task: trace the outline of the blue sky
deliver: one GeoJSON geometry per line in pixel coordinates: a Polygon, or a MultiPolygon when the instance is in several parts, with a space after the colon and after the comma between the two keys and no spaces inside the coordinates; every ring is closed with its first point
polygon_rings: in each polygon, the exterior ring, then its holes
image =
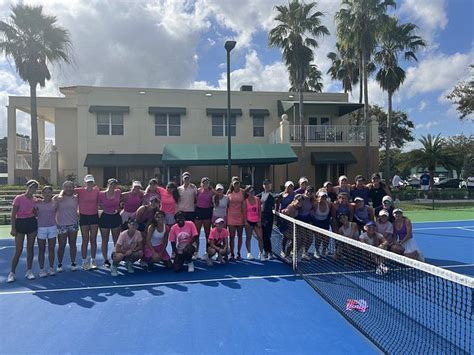
{"type": "MultiPolygon", "coordinates": [[[[40,1],[24,1],[44,5],[45,12],[57,15],[59,23],[70,31],[74,47],[74,65],[52,68],[53,78],[39,94],[46,96],[59,96],[58,86],[85,85],[225,89],[225,52],[223,45],[226,39],[236,39],[238,43],[232,54],[231,86],[237,90],[242,84],[252,84],[255,90],[288,90],[287,70],[282,63],[279,49],[267,47],[268,32],[274,25],[274,6],[288,1],[254,0],[152,0],[146,1],[104,0],[98,1],[70,0],[66,2],[58,0],[40,1]]],[[[402,63],[407,72],[406,82],[394,98],[394,108],[405,110],[416,124],[415,135],[438,134],[447,135],[474,134],[473,118],[461,122],[453,106],[444,97],[458,81],[469,78],[468,64],[474,63],[474,25],[472,19],[474,12],[474,0],[400,0],[394,13],[403,22],[412,22],[418,25],[420,34],[430,45],[418,54],[419,62],[402,63]]],[[[324,23],[332,34],[320,40],[320,47],[315,51],[316,63],[325,73],[330,64],[325,54],[334,49],[335,37],[334,14],[339,8],[339,0],[320,0],[317,8],[325,13],[324,23]]],[[[0,56],[0,106],[6,106],[8,95],[28,95],[28,88],[17,76],[11,62],[0,56]]],[[[369,83],[369,101],[386,107],[386,95],[372,78],[369,83]]],[[[324,75],[325,92],[341,92],[341,85],[324,75]]],[[[5,19],[9,13],[10,1],[0,0],[0,18],[5,19]]],[[[28,134],[28,118],[20,113],[18,131],[28,134]]],[[[0,111],[0,136],[6,135],[6,109],[0,111]]],[[[47,127],[47,135],[54,135],[53,127],[47,127]]],[[[354,91],[352,101],[358,100],[358,92],[354,91]]],[[[409,144],[408,149],[417,145],[409,144]]]]}

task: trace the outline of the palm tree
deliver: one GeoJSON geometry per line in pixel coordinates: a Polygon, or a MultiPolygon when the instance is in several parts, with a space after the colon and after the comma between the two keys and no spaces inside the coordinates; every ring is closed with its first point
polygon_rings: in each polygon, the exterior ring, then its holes
{"type": "Polygon", "coordinates": [[[403,68],[399,66],[398,58],[403,53],[405,60],[417,60],[415,53],[420,47],[425,47],[426,45],[422,38],[414,33],[417,27],[413,23],[399,24],[397,18],[391,17],[383,24],[382,30],[379,35],[379,41],[374,58],[375,62],[381,65],[379,70],[376,75],[376,79],[382,89],[388,93],[388,115],[386,124],[387,128],[386,151],[385,178],[388,179],[390,172],[390,153],[391,137],[392,117],[393,113],[392,108],[392,99],[394,94],[399,88],[405,80],[405,72],[403,68]]]}
{"type": "Polygon", "coordinates": [[[305,138],[303,108],[303,96],[304,84],[308,77],[310,72],[310,64],[314,58],[314,54],[311,48],[318,48],[318,43],[315,38],[330,34],[328,30],[324,25],[321,25],[321,18],[324,16],[322,12],[315,11],[317,4],[313,2],[306,4],[297,0],[293,0],[286,6],[275,6],[278,13],[274,19],[278,22],[277,26],[270,31],[269,36],[269,45],[281,48],[283,52],[283,58],[288,69],[290,78],[290,83],[297,88],[299,95],[299,115],[301,135],[301,145],[300,176],[304,176],[305,158],[305,138]]]}
{"type": "MultiPolygon", "coordinates": [[[[306,92],[322,92],[324,85],[322,82],[322,72],[318,69],[317,65],[310,65],[309,74],[308,72],[308,77],[303,84],[303,91],[306,92]]],[[[296,92],[297,90],[297,86],[293,83],[291,83],[291,87],[290,87],[289,91],[296,92]]]]}
{"type": "Polygon", "coordinates": [[[408,159],[410,164],[417,166],[420,168],[428,170],[430,177],[430,188],[432,187],[434,180],[434,172],[437,166],[442,166],[449,170],[453,168],[453,165],[450,160],[450,154],[446,151],[445,143],[439,133],[436,137],[429,134],[426,136],[422,136],[419,140],[423,147],[415,150],[411,152],[408,159]]]}
{"type": "Polygon", "coordinates": [[[348,50],[344,50],[338,42],[336,45],[336,52],[331,52],[327,54],[327,58],[331,60],[331,67],[328,69],[327,74],[330,74],[332,79],[335,80],[341,81],[344,93],[352,92],[353,86],[359,82],[359,70],[358,63],[357,59],[354,54],[354,50],[351,48],[348,50]]]}
{"type": "Polygon", "coordinates": [[[32,177],[38,180],[39,176],[38,132],[37,119],[36,87],[39,83],[40,87],[45,87],[45,82],[51,78],[48,64],[63,62],[70,63],[69,54],[71,44],[68,31],[56,25],[57,17],[44,14],[42,6],[31,6],[20,3],[11,7],[11,14],[7,21],[0,21],[0,46],[0,50],[8,57],[13,58],[17,72],[21,79],[27,82],[30,86],[31,140],[32,162],[32,177]]]}
{"type": "MultiPolygon", "coordinates": [[[[369,72],[367,63],[370,63],[372,54],[376,44],[377,35],[381,25],[387,17],[386,12],[389,6],[395,8],[396,4],[395,0],[342,0],[340,10],[336,13],[335,17],[337,29],[337,41],[343,49],[356,48],[357,54],[359,59],[361,76],[363,81],[364,101],[364,121],[366,128],[366,153],[368,158],[370,155],[370,129],[368,113],[369,106],[368,97],[368,80],[369,72]]],[[[371,164],[371,159],[366,159],[366,174],[369,175],[372,169],[371,164]]]]}

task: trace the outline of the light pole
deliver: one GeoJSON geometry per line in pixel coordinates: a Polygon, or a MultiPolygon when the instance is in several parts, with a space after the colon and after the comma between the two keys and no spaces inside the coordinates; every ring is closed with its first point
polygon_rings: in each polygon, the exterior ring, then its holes
{"type": "Polygon", "coordinates": [[[236,44],[236,41],[225,41],[225,47],[227,54],[227,127],[228,149],[228,160],[227,165],[228,175],[228,179],[229,185],[231,180],[231,105],[230,82],[230,53],[234,48],[236,44]]]}

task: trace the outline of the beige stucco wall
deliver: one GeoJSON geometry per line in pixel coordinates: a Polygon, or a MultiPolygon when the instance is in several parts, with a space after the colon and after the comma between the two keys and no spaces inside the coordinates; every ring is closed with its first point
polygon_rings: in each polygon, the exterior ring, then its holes
{"type": "Polygon", "coordinates": [[[77,175],[78,156],[77,151],[78,142],[77,127],[77,109],[73,108],[59,108],[55,110],[55,143],[58,149],[58,178],[60,182],[64,180],[66,175],[72,174],[77,175]]]}

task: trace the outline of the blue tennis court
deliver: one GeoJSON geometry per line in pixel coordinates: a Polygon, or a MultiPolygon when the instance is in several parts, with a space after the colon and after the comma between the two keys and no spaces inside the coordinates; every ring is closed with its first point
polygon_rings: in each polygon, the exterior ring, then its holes
{"type": "MultiPolygon", "coordinates": [[[[153,273],[148,273],[136,265],[134,274],[130,275],[122,268],[120,277],[112,278],[107,270],[65,272],[56,276],[28,281],[21,277],[25,267],[25,252],[17,270],[18,280],[12,284],[5,283],[13,250],[13,239],[0,239],[0,319],[4,320],[0,346],[0,353],[139,353],[183,353],[204,354],[241,352],[249,354],[274,353],[308,354],[319,353],[350,353],[369,354],[381,352],[330,305],[305,281],[293,273],[291,267],[277,259],[265,262],[243,261],[209,267],[203,262],[196,262],[196,271],[192,273],[183,272],[178,274],[157,266],[153,273]]],[[[474,277],[474,220],[453,222],[415,223],[414,228],[415,237],[428,262],[474,277]]],[[[36,259],[33,272],[39,272],[36,259]]]]}

